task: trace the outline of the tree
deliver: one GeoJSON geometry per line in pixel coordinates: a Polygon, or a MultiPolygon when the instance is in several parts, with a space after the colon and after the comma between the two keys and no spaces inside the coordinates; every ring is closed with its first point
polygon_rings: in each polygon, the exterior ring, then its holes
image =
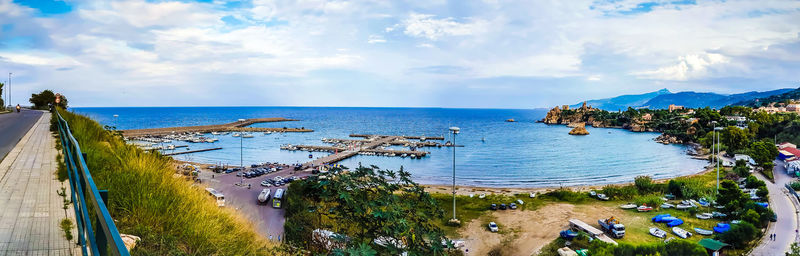
{"type": "Polygon", "coordinates": [[[746,177],[750,176],[750,169],[747,165],[747,161],[741,159],[736,161],[736,164],[733,168],[733,172],[740,177],[746,177]]]}
{"type": "MultiPolygon", "coordinates": [[[[29,102],[33,104],[35,109],[47,109],[49,106],[49,104],[56,104],[56,95],[53,91],[49,90],[45,90],[38,94],[32,94],[29,102]]],[[[65,96],[62,95],[60,103],[57,105],[63,108],[67,108],[68,102],[65,96]]]]}
{"type": "Polygon", "coordinates": [[[729,215],[736,210],[741,209],[745,203],[748,199],[745,194],[741,191],[736,183],[732,181],[728,180],[724,180],[720,183],[719,194],[717,198],[717,202],[721,205],[725,206],[724,211],[729,215]]]}
{"type": "Polygon", "coordinates": [[[652,178],[650,176],[646,176],[642,175],[644,176],[639,176],[635,177],[635,185],[642,194],[644,194],[648,193],[652,191],[654,186],[652,178]]]}
{"type": "MultiPolygon", "coordinates": [[[[3,99],[1,97],[0,99],[0,109],[5,109],[5,104],[3,99]]],[[[0,96],[4,96],[2,92],[3,92],[4,83],[0,83],[0,96]]]]}
{"type": "Polygon", "coordinates": [[[800,243],[799,245],[796,241],[795,243],[792,243],[790,247],[790,251],[785,254],[787,256],[800,256],[800,243]]]}
{"type": "Polygon", "coordinates": [[[774,144],[770,142],[761,140],[763,141],[758,141],[751,143],[749,149],[749,153],[751,157],[757,164],[762,165],[768,163],[772,163],[775,158],[780,154],[774,144]]]}
{"type": "Polygon", "coordinates": [[[740,150],[745,149],[748,144],[749,140],[748,134],[743,130],[735,126],[728,126],[722,131],[720,141],[725,145],[726,145],[731,152],[727,152],[730,153],[737,152],[740,150]]]}
{"type": "Polygon", "coordinates": [[[411,174],[403,170],[398,171],[382,170],[376,167],[360,167],[347,173],[337,169],[332,170],[333,178],[329,179],[310,178],[306,180],[296,181],[290,185],[286,202],[286,221],[285,230],[287,240],[297,246],[301,246],[318,253],[326,253],[333,248],[325,248],[324,244],[309,244],[311,233],[316,229],[328,230],[347,238],[341,241],[347,245],[332,252],[343,255],[358,252],[376,252],[380,255],[399,255],[406,251],[410,255],[441,255],[446,253],[441,241],[446,241],[443,231],[435,224],[443,218],[443,212],[436,202],[423,188],[411,180],[411,174]]]}
{"type": "Polygon", "coordinates": [[[735,248],[744,248],[746,244],[755,239],[759,234],[759,232],[756,227],[752,224],[748,222],[741,222],[738,224],[733,224],[728,232],[716,234],[714,238],[721,241],[731,245],[735,248]]]}

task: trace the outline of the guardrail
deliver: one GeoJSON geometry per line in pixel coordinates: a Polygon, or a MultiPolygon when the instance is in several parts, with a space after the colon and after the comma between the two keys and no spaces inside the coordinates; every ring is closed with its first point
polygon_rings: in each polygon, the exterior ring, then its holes
{"type": "Polygon", "coordinates": [[[75,211],[78,233],[78,242],[81,247],[83,255],[111,255],[126,256],[130,255],[121,238],[118,230],[108,211],[105,203],[108,199],[106,190],[98,190],[92,178],[85,160],[86,155],[82,153],[77,141],[72,135],[68,124],[59,113],[55,111],[64,158],[67,167],[71,191],[71,198],[75,211]]]}
{"type": "Polygon", "coordinates": [[[800,199],[800,195],[799,197],[797,193],[790,185],[791,184],[785,184],[785,186],[790,193],[796,197],[794,198],[800,199]]]}

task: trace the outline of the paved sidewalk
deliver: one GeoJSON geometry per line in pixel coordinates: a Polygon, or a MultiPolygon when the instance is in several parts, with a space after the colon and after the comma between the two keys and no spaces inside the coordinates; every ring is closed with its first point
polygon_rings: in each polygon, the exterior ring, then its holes
{"type": "Polygon", "coordinates": [[[789,193],[784,186],[792,180],[786,173],[782,164],[777,163],[773,172],[775,179],[775,184],[768,180],[760,173],[756,173],[755,176],[764,181],[769,191],[770,206],[777,215],[778,218],[776,223],[771,223],[759,245],[752,251],[750,255],[755,256],[768,256],[783,255],[788,250],[791,243],[796,241],[796,234],[795,230],[798,228],[797,211],[789,193]],[[775,241],[769,240],[769,234],[774,234],[778,235],[775,241]]]}
{"type": "MultiPolygon", "coordinates": [[[[49,130],[50,113],[44,113],[28,132],[0,163],[0,256],[5,255],[80,255],[79,247],[75,246],[74,239],[72,243],[66,240],[59,224],[63,218],[68,217],[75,223],[74,212],[71,204],[65,215],[61,196],[57,194],[63,184],[57,180],[54,174],[57,168],[56,157],[58,153],[54,146],[56,142],[49,130]]],[[[77,240],[77,231],[74,227],[72,233],[77,240]]],[[[70,193],[68,183],[64,183],[68,193],[70,193]]]]}

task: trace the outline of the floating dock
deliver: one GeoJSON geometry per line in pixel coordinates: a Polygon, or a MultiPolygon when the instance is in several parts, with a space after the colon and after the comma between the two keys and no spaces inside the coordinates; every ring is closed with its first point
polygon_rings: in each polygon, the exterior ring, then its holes
{"type": "Polygon", "coordinates": [[[286,127],[282,128],[264,128],[246,127],[253,124],[260,123],[276,122],[299,121],[294,119],[280,118],[258,118],[254,119],[246,119],[224,124],[213,125],[193,126],[158,128],[144,129],[122,130],[122,134],[126,137],[132,137],[155,136],[182,133],[193,133],[198,132],[202,133],[231,131],[238,132],[313,132],[313,130],[304,128],[290,128],[286,127]]]}
{"type": "Polygon", "coordinates": [[[431,152],[413,150],[417,148],[425,146],[431,147],[438,146],[446,146],[438,142],[422,141],[422,139],[441,140],[445,139],[441,137],[407,136],[374,135],[350,134],[350,137],[355,137],[366,138],[362,140],[344,139],[330,139],[324,138],[322,142],[335,144],[332,146],[298,145],[285,145],[280,148],[284,150],[299,150],[313,152],[331,152],[333,154],[307,162],[303,166],[309,169],[309,167],[335,163],[356,155],[370,155],[391,156],[421,158],[429,155],[431,152]],[[387,149],[383,147],[393,145],[401,145],[412,148],[412,150],[403,150],[387,149]],[[418,141],[408,141],[410,140],[420,140],[418,141]]]}

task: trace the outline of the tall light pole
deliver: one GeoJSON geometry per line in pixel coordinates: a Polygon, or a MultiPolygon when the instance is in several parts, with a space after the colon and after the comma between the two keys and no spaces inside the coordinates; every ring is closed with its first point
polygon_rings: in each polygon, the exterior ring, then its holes
{"type": "Polygon", "coordinates": [[[712,146],[712,151],[713,157],[712,159],[716,161],[711,163],[713,164],[716,163],[717,181],[716,191],[718,195],[719,185],[719,158],[718,160],[719,154],[719,133],[717,132],[716,121],[712,121],[714,134],[713,133],[712,146]]]}
{"type": "Polygon", "coordinates": [[[7,92],[8,98],[8,104],[10,105],[14,105],[12,104],[11,91],[11,78],[12,74],[13,73],[9,72],[8,85],[8,94],[7,92]]]}
{"type": "MultiPolygon", "coordinates": [[[[240,166],[242,167],[242,171],[244,171],[243,158],[243,133],[240,132],[239,136],[240,138],[240,166]]],[[[241,176],[240,186],[243,186],[243,183],[244,175],[241,176]]]]}
{"type": "Polygon", "coordinates": [[[452,185],[453,203],[453,218],[450,222],[457,223],[458,221],[456,215],[456,187],[455,183],[456,175],[456,140],[456,135],[460,132],[460,128],[458,127],[450,127],[449,129],[452,134],[452,138],[453,142],[452,146],[453,148],[453,181],[452,185]]]}

